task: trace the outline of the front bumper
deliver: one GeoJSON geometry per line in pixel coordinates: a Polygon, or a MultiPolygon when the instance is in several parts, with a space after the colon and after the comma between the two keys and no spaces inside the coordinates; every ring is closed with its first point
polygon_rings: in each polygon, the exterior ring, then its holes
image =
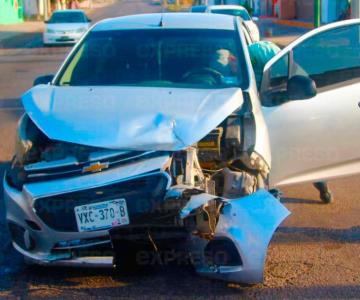
{"type": "Polygon", "coordinates": [[[45,32],[43,35],[43,42],[45,45],[58,44],[74,44],[78,42],[81,38],[84,33],[83,32],[79,33],[75,33],[77,32],[63,34],[57,33],[49,33],[45,32]]]}
{"type": "MultiPolygon", "coordinates": [[[[115,254],[111,246],[117,241],[111,235],[111,244],[108,230],[81,232],[73,230],[71,226],[65,228],[61,231],[56,230],[57,223],[49,223],[49,220],[58,218],[56,214],[47,219],[39,213],[35,204],[39,199],[54,198],[67,194],[89,191],[114,184],[121,184],[149,176],[157,176],[169,157],[163,156],[145,160],[94,174],[37,183],[26,184],[21,192],[9,186],[4,180],[5,202],[7,211],[6,216],[13,239],[14,247],[30,262],[43,265],[112,267],[115,254]]],[[[239,199],[229,199],[221,198],[205,193],[195,193],[186,200],[186,204],[182,208],[179,215],[184,221],[194,217],[194,212],[216,198],[220,200],[224,205],[219,215],[213,239],[207,239],[194,234],[190,231],[180,250],[188,253],[197,260],[194,264],[197,271],[201,275],[222,280],[245,283],[255,283],[263,281],[263,272],[268,245],[274,232],[279,225],[289,214],[286,208],[266,190],[260,190],[250,195],[239,199]],[[210,263],[206,255],[216,256],[218,250],[230,258],[225,264],[219,263],[215,257],[210,263]]],[[[176,187],[170,188],[171,181],[170,177],[163,189],[173,198],[167,198],[163,194],[162,199],[176,199],[182,193],[172,193],[176,187]]],[[[130,225],[136,225],[131,214],[131,202],[135,203],[136,198],[125,197],[129,205],[130,225]]],[[[71,225],[68,214],[62,221],[71,225]]],[[[130,190],[136,192],[136,187],[131,186],[130,190]]],[[[66,198],[62,197],[61,203],[66,203],[66,198]]],[[[150,213],[147,220],[153,222],[150,213]]],[[[125,227],[118,227],[122,233],[125,227]]],[[[73,205],[69,208],[73,212],[73,205]]],[[[143,230],[141,234],[148,232],[143,230]]],[[[120,241],[124,238],[120,235],[120,241]]],[[[188,186],[185,190],[192,188],[188,186]]]]}
{"type": "MultiPolygon", "coordinates": [[[[162,174],[160,170],[163,164],[168,160],[168,156],[161,156],[98,173],[56,180],[25,184],[22,192],[10,186],[5,178],[3,183],[4,189],[4,198],[6,210],[6,217],[15,248],[31,262],[40,264],[59,265],[92,265],[97,266],[101,260],[101,265],[107,264],[111,267],[109,251],[111,251],[109,234],[108,230],[81,232],[70,226],[59,229],[58,224],[49,222],[49,220],[36,210],[36,204],[39,199],[53,198],[73,193],[86,192],[106,186],[121,184],[130,180],[162,174]]],[[[74,204],[54,207],[55,211],[63,214],[63,224],[72,223],[66,218],[72,211],[74,204]]],[[[48,215],[52,217],[57,216],[49,210],[48,215]]],[[[102,200],[93,199],[91,200],[101,202],[102,200]]],[[[66,197],[62,200],[66,202],[66,197]]],[[[169,181],[166,188],[170,185],[169,181]]]]}
{"type": "Polygon", "coordinates": [[[34,264],[44,266],[52,266],[75,267],[84,267],[109,268],[113,268],[113,256],[87,256],[72,258],[70,254],[68,259],[63,256],[49,255],[47,254],[43,255],[37,254],[33,254],[23,249],[14,242],[13,241],[13,246],[24,258],[27,263],[34,264]]]}

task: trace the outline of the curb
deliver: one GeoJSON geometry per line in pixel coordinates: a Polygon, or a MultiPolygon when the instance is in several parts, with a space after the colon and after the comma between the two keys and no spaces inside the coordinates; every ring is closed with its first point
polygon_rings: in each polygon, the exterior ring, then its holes
{"type": "Polygon", "coordinates": [[[295,20],[276,19],[273,20],[273,21],[275,24],[287,26],[292,27],[297,27],[309,29],[313,29],[314,27],[313,23],[301,21],[295,20]]]}
{"type": "Polygon", "coordinates": [[[265,39],[264,40],[273,42],[274,43],[280,47],[282,49],[284,48],[299,37],[300,36],[285,36],[283,37],[265,37],[265,39]]]}

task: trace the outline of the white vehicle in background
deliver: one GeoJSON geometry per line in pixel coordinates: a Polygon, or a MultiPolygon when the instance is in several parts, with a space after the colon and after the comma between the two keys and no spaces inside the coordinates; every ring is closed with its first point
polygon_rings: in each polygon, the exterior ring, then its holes
{"type": "Polygon", "coordinates": [[[197,6],[192,6],[189,11],[189,12],[194,13],[202,13],[206,12],[207,6],[205,5],[195,5],[197,6]]]}
{"type": "Polygon", "coordinates": [[[45,21],[46,25],[43,35],[43,45],[64,44],[74,44],[79,41],[82,36],[88,29],[90,25],[91,20],[87,17],[84,11],[75,9],[73,10],[61,10],[55,11],[49,20],[45,21]]]}
{"type": "Polygon", "coordinates": [[[250,34],[253,41],[255,42],[260,40],[260,36],[259,29],[255,22],[259,19],[256,17],[251,17],[247,10],[243,6],[235,5],[212,5],[214,6],[209,6],[206,11],[206,12],[211,13],[222,14],[236,16],[240,17],[244,22],[244,24],[247,28],[250,34]]]}

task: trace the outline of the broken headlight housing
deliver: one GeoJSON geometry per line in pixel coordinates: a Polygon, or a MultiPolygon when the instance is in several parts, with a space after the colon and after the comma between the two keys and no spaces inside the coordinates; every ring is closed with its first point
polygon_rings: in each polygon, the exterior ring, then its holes
{"type": "Polygon", "coordinates": [[[23,166],[27,163],[37,161],[40,154],[39,149],[34,145],[42,140],[46,138],[42,133],[36,126],[32,121],[26,113],[20,119],[18,123],[17,133],[16,137],[15,146],[15,155],[12,161],[11,169],[7,173],[7,180],[10,185],[18,189],[21,189],[26,179],[26,173],[23,166]]]}
{"type": "Polygon", "coordinates": [[[27,114],[24,114],[20,119],[18,125],[16,138],[15,149],[15,160],[20,164],[24,164],[26,155],[33,145],[33,143],[27,136],[27,128],[29,123],[31,122],[27,114]]]}

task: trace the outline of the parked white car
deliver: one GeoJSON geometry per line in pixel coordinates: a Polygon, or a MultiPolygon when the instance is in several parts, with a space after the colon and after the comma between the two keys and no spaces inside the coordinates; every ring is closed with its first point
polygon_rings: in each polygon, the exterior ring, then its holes
{"type": "Polygon", "coordinates": [[[266,65],[259,95],[240,18],[211,14],[178,13],[138,15],[104,20],[95,25],[73,49],[56,75],[37,78],[35,86],[22,96],[25,113],[19,123],[15,157],[4,179],[6,215],[14,247],[31,262],[50,265],[115,265],[125,269],[129,263],[138,262],[138,252],[162,254],[170,248],[190,255],[198,273],[208,277],[237,282],[253,283],[262,281],[267,248],[274,231],[290,213],[268,190],[271,185],[319,181],[360,172],[360,120],[359,116],[360,74],[360,20],[345,21],[325,26],[308,33],[284,49],[266,65]]]}
{"type": "Polygon", "coordinates": [[[210,13],[221,14],[230,15],[239,17],[244,21],[244,25],[247,27],[253,41],[255,42],[260,40],[260,34],[259,29],[256,23],[255,22],[259,19],[256,17],[251,17],[247,10],[243,6],[235,5],[215,5],[211,6],[207,6],[206,12],[210,13]]]}
{"type": "Polygon", "coordinates": [[[46,45],[64,44],[74,44],[79,41],[85,32],[89,29],[91,20],[87,17],[84,11],[75,9],[69,10],[59,10],[54,12],[49,20],[45,22],[45,29],[43,35],[43,43],[46,47],[46,45]]]}

